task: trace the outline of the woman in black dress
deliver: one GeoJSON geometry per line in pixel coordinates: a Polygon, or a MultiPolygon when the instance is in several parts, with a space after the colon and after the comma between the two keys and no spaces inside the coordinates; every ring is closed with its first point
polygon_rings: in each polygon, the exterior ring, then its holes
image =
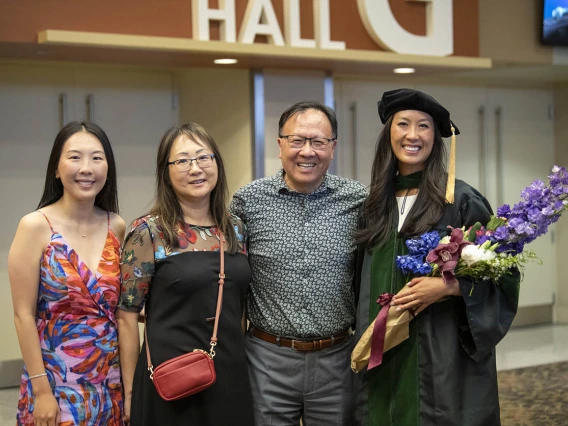
{"type": "Polygon", "coordinates": [[[125,394],[125,419],[133,426],[182,425],[253,426],[252,403],[245,356],[242,323],[245,298],[251,276],[246,253],[246,233],[243,223],[227,211],[228,191],[224,167],[217,145],[201,126],[190,123],[169,130],[163,137],[158,151],[156,201],[149,214],[132,222],[123,245],[121,268],[122,276],[122,292],[118,315],[119,327],[119,344],[125,394]],[[209,350],[216,308],[220,267],[219,238],[222,233],[225,243],[225,274],[224,295],[215,351],[216,383],[203,391],[178,401],[164,401],[157,393],[148,373],[145,346],[139,352],[138,314],[145,305],[147,332],[152,363],[155,367],[170,359],[197,349],[209,350]]]}

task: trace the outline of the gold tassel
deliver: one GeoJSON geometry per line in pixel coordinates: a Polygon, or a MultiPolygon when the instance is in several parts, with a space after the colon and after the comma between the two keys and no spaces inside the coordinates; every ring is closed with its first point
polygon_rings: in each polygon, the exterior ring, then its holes
{"type": "Polygon", "coordinates": [[[449,205],[454,203],[455,173],[455,166],[456,144],[456,140],[455,129],[452,124],[451,129],[452,133],[450,147],[450,154],[448,170],[448,174],[446,190],[446,201],[449,205]]]}

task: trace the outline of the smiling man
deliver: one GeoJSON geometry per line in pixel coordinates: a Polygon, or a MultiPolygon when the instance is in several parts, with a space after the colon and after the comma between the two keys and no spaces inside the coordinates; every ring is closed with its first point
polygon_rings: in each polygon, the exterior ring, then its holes
{"type": "Polygon", "coordinates": [[[242,188],[235,195],[230,209],[246,223],[249,237],[249,259],[252,270],[252,283],[247,305],[250,324],[246,339],[246,346],[257,425],[299,425],[302,416],[306,425],[351,425],[351,380],[350,357],[355,309],[352,282],[355,247],[354,238],[359,210],[367,193],[364,186],[355,181],[328,174],[327,170],[333,158],[337,140],[337,120],[333,110],[317,102],[300,102],[287,109],[280,118],[278,143],[282,168],[276,175],[258,180],[242,188]]]}

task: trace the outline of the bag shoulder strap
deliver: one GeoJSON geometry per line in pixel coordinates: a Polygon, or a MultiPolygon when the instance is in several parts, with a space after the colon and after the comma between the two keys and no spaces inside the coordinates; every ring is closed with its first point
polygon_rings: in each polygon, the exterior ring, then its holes
{"type": "MultiPolygon", "coordinates": [[[[219,229],[220,249],[220,270],[218,283],[219,287],[218,294],[213,334],[210,342],[211,346],[209,354],[208,354],[212,360],[215,355],[214,347],[216,346],[218,341],[217,334],[219,320],[222,308],[223,292],[225,278],[224,267],[224,238],[223,234],[219,229]]],[[[146,314],[144,317],[144,331],[146,352],[147,358],[148,370],[153,374],[153,367],[150,355],[148,337],[146,327],[146,314]]]]}

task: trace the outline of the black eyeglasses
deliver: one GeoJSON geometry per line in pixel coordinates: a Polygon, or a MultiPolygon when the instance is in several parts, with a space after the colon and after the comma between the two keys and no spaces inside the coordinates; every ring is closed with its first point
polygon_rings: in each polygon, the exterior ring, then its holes
{"type": "Polygon", "coordinates": [[[328,145],[336,139],[332,138],[324,138],[320,137],[314,138],[306,138],[301,136],[295,135],[281,135],[280,138],[286,138],[288,142],[289,147],[293,149],[302,149],[307,141],[309,140],[311,144],[313,150],[319,151],[326,150],[328,145]]]}
{"type": "Polygon", "coordinates": [[[166,164],[171,165],[173,164],[177,171],[181,172],[188,171],[191,167],[192,162],[195,161],[198,166],[202,169],[212,167],[215,156],[214,154],[205,154],[199,156],[195,158],[184,158],[173,161],[166,164]]]}

